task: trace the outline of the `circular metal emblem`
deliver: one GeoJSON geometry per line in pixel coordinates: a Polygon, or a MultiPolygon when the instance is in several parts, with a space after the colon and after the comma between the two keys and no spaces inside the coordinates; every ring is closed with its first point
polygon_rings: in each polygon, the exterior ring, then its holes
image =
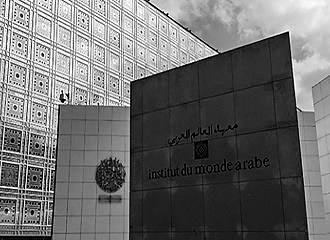
{"type": "Polygon", "coordinates": [[[110,157],[109,159],[105,159],[101,161],[101,162],[97,167],[95,177],[96,182],[99,187],[104,191],[108,193],[113,193],[119,190],[122,186],[125,181],[125,178],[126,174],[124,166],[122,164],[118,159],[114,158],[114,159],[110,157]]]}

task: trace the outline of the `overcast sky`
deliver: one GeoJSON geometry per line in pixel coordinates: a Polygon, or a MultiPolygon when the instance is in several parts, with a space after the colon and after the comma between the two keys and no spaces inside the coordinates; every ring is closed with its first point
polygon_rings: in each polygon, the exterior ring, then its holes
{"type": "Polygon", "coordinates": [[[173,18],[192,30],[195,34],[220,51],[224,51],[273,35],[286,31],[290,31],[293,60],[296,94],[298,107],[304,110],[313,110],[311,87],[330,74],[330,0],[151,0],[151,2],[162,10],[168,13],[173,18]]]}

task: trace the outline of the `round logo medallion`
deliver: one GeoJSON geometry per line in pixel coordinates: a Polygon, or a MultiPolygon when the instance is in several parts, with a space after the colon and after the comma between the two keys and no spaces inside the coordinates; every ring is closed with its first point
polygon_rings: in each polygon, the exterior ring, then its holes
{"type": "Polygon", "coordinates": [[[122,186],[125,181],[125,178],[126,174],[124,166],[122,164],[118,159],[114,158],[114,159],[110,157],[109,159],[105,159],[101,161],[101,162],[97,167],[95,177],[96,182],[99,187],[104,191],[108,193],[113,193],[119,190],[122,186]]]}

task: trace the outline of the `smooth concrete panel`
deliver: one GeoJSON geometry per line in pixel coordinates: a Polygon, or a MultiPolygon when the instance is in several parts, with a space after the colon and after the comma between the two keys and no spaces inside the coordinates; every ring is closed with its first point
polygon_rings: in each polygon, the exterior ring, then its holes
{"type": "Polygon", "coordinates": [[[260,85],[262,86],[253,87],[239,91],[235,92],[235,108],[236,120],[240,127],[236,130],[240,133],[244,133],[251,132],[264,129],[274,128],[276,125],[276,121],[274,107],[274,103],[273,88],[271,82],[270,84],[260,85]]]}
{"type": "Polygon", "coordinates": [[[205,227],[207,231],[236,231],[237,229],[241,229],[241,209],[236,207],[240,205],[240,191],[238,183],[227,183],[223,184],[207,185],[204,187],[205,211],[205,227]],[[228,200],[222,196],[232,196],[231,201],[226,201],[228,200]]]}
{"type": "Polygon", "coordinates": [[[171,71],[160,74],[161,75],[165,74],[169,74],[168,78],[169,84],[169,106],[178,105],[196,100],[199,98],[198,77],[198,70],[193,63],[185,66],[175,69],[171,71]]]}
{"type": "Polygon", "coordinates": [[[330,118],[330,110],[329,106],[330,102],[330,77],[328,76],[314,86],[313,87],[313,98],[315,114],[315,120],[317,139],[317,147],[319,148],[314,150],[316,153],[318,149],[318,154],[320,161],[320,173],[322,177],[322,191],[324,204],[325,216],[325,225],[326,231],[328,238],[330,235],[330,214],[329,187],[329,178],[325,177],[330,174],[330,150],[329,146],[330,140],[329,134],[330,118]]]}
{"type": "Polygon", "coordinates": [[[286,35],[286,33],[275,38],[271,38],[269,41],[269,45],[271,58],[272,78],[274,80],[279,80],[283,79],[290,78],[293,76],[292,70],[291,55],[290,44],[290,40],[286,35]]]}
{"type": "Polygon", "coordinates": [[[54,224],[54,228],[53,232],[54,240],[60,239],[64,236],[66,240],[71,239],[117,239],[119,240],[128,239],[129,179],[130,172],[129,165],[130,134],[129,117],[129,108],[119,107],[77,106],[68,106],[64,105],[60,107],[59,119],[58,150],[58,162],[56,172],[55,199],[54,224]],[[116,158],[120,161],[125,168],[126,172],[125,182],[120,189],[111,194],[104,191],[98,186],[95,179],[96,169],[101,161],[109,157],[116,158]],[[118,196],[122,199],[118,202],[109,202],[109,196],[118,196]]]}
{"type": "Polygon", "coordinates": [[[271,82],[271,63],[269,45],[269,41],[262,41],[257,44],[253,44],[249,46],[245,47],[238,48],[237,50],[232,51],[232,65],[233,81],[235,89],[248,88],[254,86],[271,82]]]}
{"type": "Polygon", "coordinates": [[[131,239],[203,239],[262,240],[266,239],[283,240],[304,238],[307,233],[306,211],[301,158],[292,71],[289,35],[286,33],[238,48],[204,60],[151,77],[132,82],[132,98],[135,102],[131,105],[131,148],[130,229],[131,239]]]}
{"type": "Polygon", "coordinates": [[[199,81],[199,87],[200,97],[203,98],[207,97],[216,96],[221,93],[225,93],[233,91],[233,81],[232,66],[231,62],[232,60],[230,55],[227,55],[221,58],[210,58],[200,62],[199,67],[199,79],[202,77],[208,79],[208,81],[199,81]]]}

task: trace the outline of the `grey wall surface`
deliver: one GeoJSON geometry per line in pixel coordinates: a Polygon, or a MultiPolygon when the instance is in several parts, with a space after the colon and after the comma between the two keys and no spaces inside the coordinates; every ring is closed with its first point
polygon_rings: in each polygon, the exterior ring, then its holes
{"type": "Polygon", "coordinates": [[[321,175],[323,196],[325,211],[326,225],[328,236],[330,236],[330,146],[330,95],[330,76],[328,76],[313,87],[313,98],[315,114],[316,128],[317,135],[318,149],[320,164],[321,175]]]}
{"type": "Polygon", "coordinates": [[[322,189],[319,157],[318,150],[314,112],[297,112],[301,151],[303,174],[305,193],[307,217],[309,240],[328,240],[330,236],[327,234],[328,230],[325,221],[325,214],[322,189]]]}
{"type": "Polygon", "coordinates": [[[182,240],[186,239],[277,240],[301,240],[308,239],[303,181],[291,60],[289,34],[285,33],[259,42],[236,49],[208,59],[133,82],[131,96],[131,131],[130,238],[135,240],[164,239],[182,240]],[[225,159],[227,163],[227,171],[222,171],[225,159]],[[186,170],[191,168],[193,173],[189,176],[186,170]]]}
{"type": "Polygon", "coordinates": [[[71,106],[60,106],[58,144],[58,153],[56,173],[54,219],[53,234],[53,240],[105,240],[103,239],[123,240],[128,239],[128,220],[129,172],[129,108],[121,107],[71,106]],[[125,166],[127,174],[126,181],[121,189],[110,195],[118,195],[122,197],[121,203],[111,203],[98,200],[99,196],[109,196],[109,194],[100,189],[95,180],[96,167],[104,158],[115,157],[125,166]]]}

